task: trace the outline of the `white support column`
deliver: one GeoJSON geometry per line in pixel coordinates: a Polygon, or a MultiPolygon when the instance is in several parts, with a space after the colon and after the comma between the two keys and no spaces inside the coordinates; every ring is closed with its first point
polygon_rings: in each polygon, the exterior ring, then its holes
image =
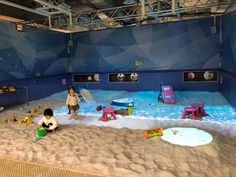
{"type": "Polygon", "coordinates": [[[161,9],[161,5],[160,0],[157,0],[157,10],[155,11],[159,12],[161,9]]]}
{"type": "Polygon", "coordinates": [[[51,15],[48,16],[49,24],[49,29],[53,28],[52,27],[51,20],[51,15]]]}
{"type": "Polygon", "coordinates": [[[74,26],[73,25],[72,18],[72,13],[70,13],[69,16],[70,27],[74,26]]]}
{"type": "Polygon", "coordinates": [[[142,5],[141,10],[141,19],[143,20],[144,19],[146,14],[145,9],[145,0],[140,0],[141,2],[141,7],[142,5]]]}
{"type": "Polygon", "coordinates": [[[176,14],[176,0],[172,0],[172,13],[175,14],[176,14]]]}

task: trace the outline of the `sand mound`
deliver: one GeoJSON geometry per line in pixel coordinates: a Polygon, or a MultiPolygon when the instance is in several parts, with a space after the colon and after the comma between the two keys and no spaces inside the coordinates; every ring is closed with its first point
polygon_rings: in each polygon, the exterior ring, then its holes
{"type": "Polygon", "coordinates": [[[4,124],[0,124],[0,156],[8,156],[16,159],[46,164],[69,168],[101,173],[108,175],[127,177],[171,177],[175,176],[179,177],[202,176],[213,177],[217,176],[228,177],[235,175],[236,157],[236,137],[227,137],[215,134],[213,142],[209,145],[192,148],[179,146],[170,144],[163,141],[158,137],[148,140],[144,139],[144,132],[140,130],[120,129],[90,126],[61,126],[59,130],[55,133],[49,134],[37,143],[33,142],[36,137],[35,129],[35,125],[28,126],[24,125],[4,124]]]}

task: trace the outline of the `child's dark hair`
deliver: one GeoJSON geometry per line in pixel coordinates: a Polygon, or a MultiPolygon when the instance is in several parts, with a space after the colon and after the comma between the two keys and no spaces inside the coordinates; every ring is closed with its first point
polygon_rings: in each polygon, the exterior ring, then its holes
{"type": "Polygon", "coordinates": [[[76,87],[72,86],[68,88],[68,93],[70,93],[70,89],[73,89],[75,93],[77,93],[75,88],[76,87]]]}
{"type": "Polygon", "coordinates": [[[48,108],[44,110],[44,116],[53,116],[53,112],[52,109],[48,108]]]}

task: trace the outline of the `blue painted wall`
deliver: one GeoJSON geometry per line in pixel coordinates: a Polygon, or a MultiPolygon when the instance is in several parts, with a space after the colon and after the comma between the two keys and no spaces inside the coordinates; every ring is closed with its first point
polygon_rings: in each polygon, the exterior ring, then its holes
{"type": "Polygon", "coordinates": [[[25,90],[22,90],[22,88],[26,87],[28,91],[29,100],[37,100],[51,95],[57,92],[59,92],[65,90],[70,86],[72,85],[72,79],[71,74],[63,74],[65,75],[50,76],[40,77],[27,79],[23,79],[12,81],[5,82],[1,83],[2,85],[13,86],[20,89],[18,93],[18,99],[16,93],[4,94],[0,94],[0,106],[12,105],[13,104],[22,102],[26,102],[26,94],[25,90]],[[64,85],[63,86],[62,79],[66,79],[66,84],[64,85]]]}
{"type": "MultiPolygon", "coordinates": [[[[214,18],[205,18],[205,19],[153,25],[96,31],[92,32],[78,33],[72,35],[73,46],[69,47],[67,45],[70,36],[65,34],[47,31],[16,32],[14,24],[4,22],[0,22],[0,81],[1,85],[12,85],[16,87],[27,87],[29,91],[29,96],[30,100],[35,100],[65,89],[72,84],[70,73],[101,73],[102,81],[98,84],[83,84],[90,89],[125,90],[133,91],[140,90],[159,90],[160,85],[160,81],[169,82],[173,84],[175,90],[202,90],[217,91],[220,86],[216,83],[183,83],[183,71],[194,69],[205,69],[218,68],[220,63],[219,50],[219,31],[215,34],[211,34],[211,27],[214,23],[214,18]],[[123,71],[135,71],[139,73],[139,83],[133,84],[108,83],[108,72],[121,72],[123,71]],[[142,65],[138,66],[134,65],[136,60],[142,61],[142,65]],[[67,79],[67,85],[60,84],[63,78],[67,79]]],[[[217,17],[216,24],[218,29],[219,21],[217,17]]]]}
{"type": "Polygon", "coordinates": [[[102,80],[100,84],[87,84],[88,88],[95,89],[128,90],[132,91],[139,90],[159,90],[161,80],[165,82],[171,82],[176,90],[200,90],[217,91],[219,87],[218,83],[183,83],[183,71],[187,71],[197,69],[206,69],[219,68],[220,61],[219,48],[219,22],[220,18],[216,19],[217,32],[215,34],[211,33],[211,28],[214,24],[214,18],[205,18],[205,19],[150,25],[117,29],[105,30],[72,34],[73,45],[70,49],[70,70],[75,73],[101,73],[135,71],[139,73],[139,83],[108,83],[108,74],[101,74],[102,80]],[[143,64],[137,67],[134,62],[139,59],[143,64]]]}
{"type": "Polygon", "coordinates": [[[223,71],[222,74],[222,84],[220,86],[220,90],[221,92],[224,96],[235,109],[236,107],[236,74],[232,73],[233,72],[223,71]]]}
{"type": "Polygon", "coordinates": [[[104,73],[100,73],[100,82],[98,83],[73,83],[76,85],[89,89],[94,89],[115,90],[120,90],[135,91],[146,90],[159,91],[160,89],[160,84],[163,80],[163,84],[167,84],[171,83],[173,86],[174,90],[184,91],[188,90],[188,91],[192,90],[203,91],[218,91],[219,87],[219,83],[189,83],[183,82],[183,72],[181,71],[148,71],[150,72],[144,71],[146,72],[138,72],[139,76],[139,80],[138,82],[126,83],[109,83],[108,78],[108,74],[104,73]]]}
{"type": "Polygon", "coordinates": [[[222,69],[225,70],[235,73],[236,73],[236,33],[235,35],[236,27],[236,20],[235,22],[236,16],[236,11],[230,13],[228,13],[222,16],[222,31],[223,35],[221,51],[222,53],[222,69]]]}
{"type": "Polygon", "coordinates": [[[236,33],[235,35],[236,27],[236,20],[235,22],[236,16],[236,11],[230,13],[228,13],[222,16],[222,33],[223,35],[221,48],[222,56],[222,83],[220,86],[220,90],[229,102],[236,108],[236,91],[235,93],[236,87],[236,33]]]}
{"type": "Polygon", "coordinates": [[[68,70],[68,65],[67,40],[67,36],[62,33],[58,33],[46,30],[37,30],[24,32],[20,32],[16,31],[14,23],[0,22],[0,82],[3,81],[18,79],[27,78],[38,76],[44,76],[56,74],[65,74],[68,70]]]}
{"type": "MultiPolygon", "coordinates": [[[[211,28],[214,24],[214,18],[205,18],[205,19],[159,24],[125,28],[81,33],[73,34],[73,46],[70,51],[71,71],[74,72],[104,72],[125,71],[154,70],[170,70],[216,68],[218,68],[220,62],[219,49],[219,30],[214,34],[211,33],[211,28]],[[138,67],[135,66],[136,59],[142,61],[142,66],[138,67]]],[[[217,30],[219,28],[219,18],[216,19],[217,30]]]]}
{"type": "MultiPolygon", "coordinates": [[[[29,96],[29,100],[36,100],[66,89],[71,83],[71,74],[64,74],[68,72],[68,63],[67,40],[67,36],[62,33],[58,33],[46,30],[32,30],[24,32],[19,32],[15,30],[15,24],[4,22],[0,22],[0,86],[4,85],[17,87],[18,88],[27,87],[29,96]],[[64,78],[68,80],[66,85],[62,85],[62,79],[64,78]]],[[[0,94],[0,106],[10,105],[17,102],[26,101],[26,96],[24,90],[20,90],[18,93],[18,99],[16,99],[16,93],[6,94],[0,94]]]]}

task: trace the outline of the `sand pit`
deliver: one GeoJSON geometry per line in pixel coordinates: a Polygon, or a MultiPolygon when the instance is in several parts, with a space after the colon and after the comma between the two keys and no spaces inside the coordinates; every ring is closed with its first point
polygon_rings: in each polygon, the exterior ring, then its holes
{"type": "MultiPolygon", "coordinates": [[[[8,123],[0,123],[0,156],[42,164],[54,165],[60,167],[80,170],[102,174],[110,176],[123,177],[217,177],[233,177],[236,173],[236,140],[234,124],[224,125],[222,128],[219,124],[206,123],[198,121],[164,121],[158,122],[154,120],[145,120],[130,118],[120,117],[116,120],[107,122],[99,121],[99,116],[95,117],[84,117],[77,120],[72,118],[67,114],[55,117],[61,122],[69,125],[61,125],[59,129],[56,133],[52,133],[35,143],[36,133],[36,125],[31,125],[8,123]],[[174,145],[163,141],[160,137],[156,137],[146,140],[144,134],[144,130],[136,130],[133,128],[140,129],[152,128],[160,126],[162,127],[183,126],[191,127],[191,123],[196,128],[207,130],[213,137],[213,141],[209,144],[197,147],[189,147],[174,145]],[[224,133],[225,135],[218,134],[216,131],[224,133]]],[[[56,108],[65,105],[63,101],[40,100],[35,102],[30,103],[31,108],[44,105],[46,107],[56,108]]],[[[1,120],[14,116],[21,116],[26,114],[19,111],[20,106],[2,112],[0,115],[1,120]]],[[[23,107],[25,110],[29,107],[23,107]]]]}
{"type": "Polygon", "coordinates": [[[33,125],[29,126],[24,125],[4,124],[0,124],[0,156],[7,156],[16,159],[68,168],[83,170],[91,172],[98,172],[106,175],[110,175],[120,177],[150,177],[163,176],[167,177],[175,176],[179,177],[202,176],[210,177],[212,176],[233,177],[236,173],[235,169],[236,165],[236,138],[213,134],[214,139],[212,143],[208,145],[193,148],[174,145],[164,142],[158,137],[147,140],[144,137],[144,132],[141,130],[118,129],[103,127],[75,125],[61,126],[59,130],[55,133],[49,134],[37,143],[33,141],[36,136],[34,130],[37,126],[33,125]]]}

